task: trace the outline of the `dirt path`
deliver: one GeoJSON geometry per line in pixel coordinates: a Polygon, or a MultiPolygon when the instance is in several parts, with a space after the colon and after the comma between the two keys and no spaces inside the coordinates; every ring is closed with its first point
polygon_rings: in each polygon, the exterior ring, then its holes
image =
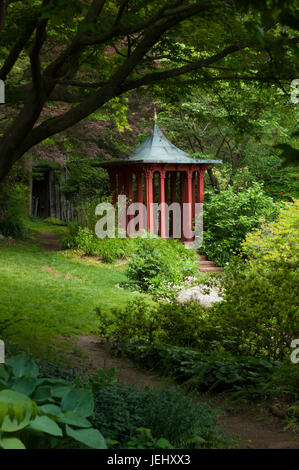
{"type": "Polygon", "coordinates": [[[260,415],[257,414],[251,415],[245,412],[238,412],[238,414],[230,413],[219,419],[219,424],[224,428],[226,432],[236,437],[237,439],[237,447],[245,449],[299,449],[299,440],[295,438],[292,434],[283,430],[281,425],[275,418],[270,416],[264,412],[260,415]]]}
{"type": "MultiPolygon", "coordinates": [[[[225,416],[221,416],[218,421],[223,431],[233,436],[237,439],[237,448],[246,449],[299,449],[299,439],[289,432],[283,431],[282,426],[277,419],[271,416],[265,411],[258,410],[246,411],[235,409],[231,406],[227,410],[225,416]]],[[[119,379],[127,383],[135,383],[150,386],[159,386],[166,385],[168,381],[162,379],[156,375],[139,369],[130,360],[113,357],[109,351],[109,346],[101,340],[90,336],[80,335],[74,343],[85,354],[84,365],[92,371],[94,371],[98,368],[108,369],[114,367],[120,372],[119,379]]],[[[213,407],[213,401],[211,403],[213,407]]]]}
{"type": "Polygon", "coordinates": [[[119,373],[119,380],[129,384],[138,384],[150,386],[160,386],[167,382],[167,380],[164,381],[156,375],[137,368],[131,360],[114,357],[109,351],[109,345],[103,341],[87,335],[80,335],[76,340],[74,344],[82,350],[87,357],[88,364],[86,364],[86,358],[84,358],[84,364],[93,372],[100,368],[107,370],[110,368],[115,367],[119,373]]]}

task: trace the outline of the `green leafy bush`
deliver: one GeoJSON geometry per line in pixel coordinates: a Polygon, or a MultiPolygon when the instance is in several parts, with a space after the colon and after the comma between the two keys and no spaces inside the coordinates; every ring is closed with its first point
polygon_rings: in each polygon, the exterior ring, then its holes
{"type": "Polygon", "coordinates": [[[69,226],[69,234],[62,239],[64,246],[67,248],[78,250],[84,255],[101,257],[105,262],[110,263],[118,259],[123,259],[129,257],[134,249],[134,239],[126,238],[108,238],[98,239],[90,229],[86,227],[81,227],[76,224],[72,223],[69,226]]]}
{"type": "Polygon", "coordinates": [[[176,240],[166,240],[156,237],[151,238],[145,237],[136,238],[136,249],[128,265],[127,275],[135,285],[144,291],[152,291],[164,281],[175,283],[180,283],[184,281],[186,277],[196,275],[198,271],[198,258],[194,250],[188,249],[180,242],[176,240]]]}
{"type": "Polygon", "coordinates": [[[233,340],[230,344],[234,353],[268,357],[273,359],[282,358],[290,354],[290,346],[292,339],[297,338],[299,333],[298,304],[299,293],[298,288],[299,282],[298,269],[294,272],[290,263],[284,263],[276,266],[276,270],[265,267],[250,268],[247,263],[242,263],[238,260],[233,262],[225,276],[224,283],[224,302],[215,307],[218,323],[222,326],[223,336],[233,340]]]}
{"type": "Polygon", "coordinates": [[[177,448],[199,447],[208,448],[222,446],[223,437],[217,432],[216,423],[216,413],[204,404],[195,402],[178,390],[170,388],[153,389],[147,388],[141,388],[134,385],[126,385],[119,383],[99,389],[95,394],[95,416],[94,425],[101,428],[103,432],[112,442],[117,440],[117,446],[124,448],[130,448],[137,429],[141,427],[150,429],[154,440],[162,438],[166,439],[177,448]]]}
{"type": "Polygon", "coordinates": [[[212,260],[220,266],[224,266],[230,259],[232,252],[240,252],[242,240],[244,241],[246,234],[256,227],[259,227],[263,221],[272,221],[277,217],[279,210],[279,204],[274,202],[273,199],[266,195],[262,188],[259,184],[255,183],[250,188],[237,192],[231,187],[219,194],[215,194],[211,195],[204,205],[204,229],[203,244],[200,251],[205,254],[212,260]]]}
{"type": "Polygon", "coordinates": [[[25,228],[25,220],[27,200],[27,190],[26,186],[11,179],[0,183],[0,234],[1,234],[7,237],[9,236],[15,238],[22,238],[25,228]]]}
{"type": "Polygon", "coordinates": [[[250,261],[250,265],[263,264],[267,264],[275,269],[277,263],[283,261],[292,263],[295,268],[298,261],[299,249],[299,242],[298,238],[299,228],[299,200],[295,200],[291,203],[284,203],[276,221],[262,225],[261,228],[254,230],[247,235],[246,239],[242,244],[242,248],[243,252],[250,261]]]}
{"type": "Polygon", "coordinates": [[[112,340],[119,341],[123,341],[140,340],[150,344],[158,342],[180,346],[201,348],[201,338],[204,329],[209,339],[209,329],[208,318],[210,314],[208,310],[195,301],[191,301],[182,303],[175,301],[169,303],[163,302],[156,303],[144,298],[138,298],[133,301],[128,302],[125,308],[115,309],[109,312],[103,312],[98,307],[97,312],[100,317],[100,335],[112,340]]]}
{"type": "Polygon", "coordinates": [[[225,271],[223,282],[225,301],[214,307],[215,317],[222,326],[224,337],[232,336],[232,326],[235,330],[234,337],[233,352],[257,356],[264,356],[274,359],[289,357],[291,341],[299,336],[299,283],[298,260],[299,245],[298,238],[299,216],[299,201],[292,204],[288,204],[281,212],[277,221],[266,225],[248,235],[242,246],[246,257],[245,261],[240,257],[236,257],[225,271]]]}
{"type": "Polygon", "coordinates": [[[0,364],[0,448],[50,448],[73,447],[80,445],[99,449],[106,448],[105,440],[100,432],[94,428],[88,418],[93,415],[94,407],[94,402],[91,390],[79,388],[74,384],[61,379],[43,378],[39,376],[39,369],[36,363],[23,353],[18,355],[8,358],[5,364],[0,364]]]}
{"type": "Polygon", "coordinates": [[[99,334],[108,339],[119,341],[139,340],[140,339],[152,343],[154,335],[159,328],[159,325],[156,320],[156,307],[150,300],[142,298],[136,298],[135,300],[127,303],[124,309],[120,308],[116,308],[109,312],[100,310],[102,308],[97,308],[96,310],[100,318],[99,334]]]}

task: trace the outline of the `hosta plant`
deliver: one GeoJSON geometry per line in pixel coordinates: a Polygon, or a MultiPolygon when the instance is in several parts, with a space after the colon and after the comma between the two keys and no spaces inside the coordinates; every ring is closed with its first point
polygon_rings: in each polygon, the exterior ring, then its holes
{"type": "Polygon", "coordinates": [[[39,369],[36,363],[23,353],[15,356],[8,358],[5,364],[0,364],[0,449],[48,448],[62,448],[83,446],[98,449],[106,448],[106,443],[104,438],[98,430],[93,428],[89,418],[93,417],[94,407],[94,402],[91,390],[80,388],[74,384],[61,379],[45,378],[39,377],[39,369]]]}

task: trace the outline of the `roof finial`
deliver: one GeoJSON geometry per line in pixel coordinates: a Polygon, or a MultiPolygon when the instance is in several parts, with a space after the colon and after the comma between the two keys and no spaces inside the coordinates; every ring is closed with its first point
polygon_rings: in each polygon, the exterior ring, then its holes
{"type": "Polygon", "coordinates": [[[154,105],[154,121],[157,121],[157,115],[156,108],[154,105]]]}

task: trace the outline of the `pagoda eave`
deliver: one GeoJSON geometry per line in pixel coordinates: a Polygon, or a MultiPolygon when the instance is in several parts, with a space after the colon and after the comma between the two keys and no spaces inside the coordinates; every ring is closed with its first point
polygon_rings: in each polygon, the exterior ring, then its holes
{"type": "Polygon", "coordinates": [[[94,164],[94,166],[103,167],[120,166],[127,165],[125,166],[132,165],[156,165],[156,164],[168,166],[169,165],[173,166],[180,165],[197,165],[218,164],[222,164],[221,160],[196,159],[189,161],[184,160],[180,161],[169,161],[169,162],[162,160],[152,159],[154,160],[115,160],[104,162],[94,164]]]}

